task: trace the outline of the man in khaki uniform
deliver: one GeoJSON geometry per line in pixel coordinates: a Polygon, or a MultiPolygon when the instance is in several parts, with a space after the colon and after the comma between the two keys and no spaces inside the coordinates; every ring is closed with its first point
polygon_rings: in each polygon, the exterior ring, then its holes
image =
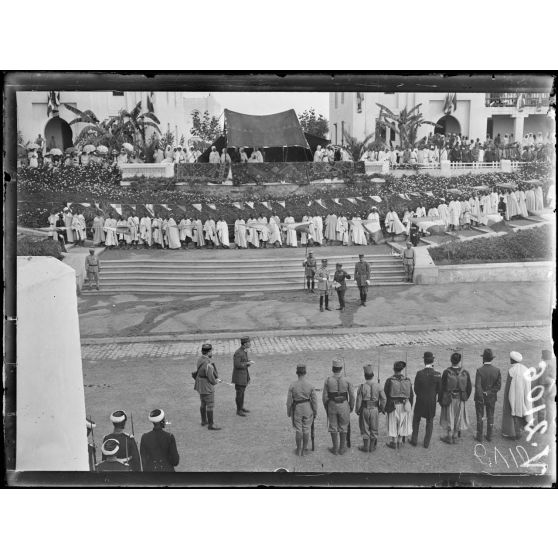
{"type": "Polygon", "coordinates": [[[364,371],[365,383],[361,384],[357,390],[356,407],[356,412],[359,417],[359,424],[361,435],[363,439],[363,445],[358,447],[360,451],[367,452],[371,452],[376,449],[378,437],[379,411],[384,412],[386,401],[386,397],[379,384],[373,381],[374,374],[371,363],[364,366],[364,371]]]}
{"type": "Polygon", "coordinates": [[[350,426],[350,413],[353,411],[355,402],[353,388],[351,384],[346,377],[342,377],[343,364],[341,360],[334,359],[332,365],[333,374],[327,378],[324,384],[322,400],[327,413],[328,423],[328,429],[332,439],[333,447],[328,450],[335,455],[345,453],[347,445],[347,432],[350,426]]]}
{"type": "Polygon", "coordinates": [[[301,456],[307,454],[310,431],[313,421],[317,415],[317,400],[316,393],[313,387],[306,379],[306,365],[297,365],[296,372],[298,379],[289,386],[287,400],[287,416],[291,418],[293,426],[296,431],[295,437],[296,443],[296,455],[301,456]]]}
{"type": "Polygon", "coordinates": [[[89,287],[91,288],[94,280],[96,286],[96,290],[99,290],[99,281],[100,263],[99,259],[95,254],[95,250],[91,248],[85,262],[87,282],[89,287]]]}
{"type": "Polygon", "coordinates": [[[195,381],[194,388],[200,394],[200,402],[201,426],[208,425],[208,430],[221,430],[221,428],[216,426],[214,422],[215,385],[220,381],[215,364],[211,361],[212,355],[212,345],[206,342],[202,346],[202,353],[197,362],[195,381]]]}

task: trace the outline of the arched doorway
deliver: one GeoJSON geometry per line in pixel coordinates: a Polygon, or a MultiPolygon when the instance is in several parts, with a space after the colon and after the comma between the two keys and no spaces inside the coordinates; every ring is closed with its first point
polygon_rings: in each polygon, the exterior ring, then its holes
{"type": "Polygon", "coordinates": [[[46,143],[47,150],[54,148],[65,150],[66,149],[73,146],[73,136],[71,128],[67,122],[61,118],[56,116],[48,121],[45,127],[44,136],[46,143]]]}
{"type": "Polygon", "coordinates": [[[461,134],[461,127],[459,121],[454,117],[450,115],[446,115],[437,121],[434,132],[435,133],[447,135],[452,134],[461,134]]]}

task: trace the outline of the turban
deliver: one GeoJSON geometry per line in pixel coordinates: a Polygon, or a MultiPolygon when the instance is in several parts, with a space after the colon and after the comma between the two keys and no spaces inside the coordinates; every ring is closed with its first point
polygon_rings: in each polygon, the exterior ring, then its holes
{"type": "Polygon", "coordinates": [[[510,358],[516,362],[522,362],[523,358],[521,354],[520,353],[516,351],[512,351],[511,353],[510,351],[510,358]]]}
{"type": "Polygon", "coordinates": [[[127,416],[124,410],[117,410],[111,414],[110,419],[113,424],[118,424],[123,422],[127,420],[127,416]]]}
{"type": "Polygon", "coordinates": [[[103,455],[107,456],[111,456],[116,454],[118,451],[120,446],[118,441],[114,439],[110,438],[105,441],[102,446],[102,451],[103,455]]]}
{"type": "Polygon", "coordinates": [[[153,423],[158,423],[162,421],[164,419],[165,415],[163,410],[159,409],[154,409],[156,410],[151,411],[149,415],[149,421],[153,423]]]}

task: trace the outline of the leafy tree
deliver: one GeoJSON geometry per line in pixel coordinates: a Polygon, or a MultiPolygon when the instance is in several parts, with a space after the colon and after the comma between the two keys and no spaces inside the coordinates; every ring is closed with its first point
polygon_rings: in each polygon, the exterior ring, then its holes
{"type": "Polygon", "coordinates": [[[298,115],[299,121],[304,132],[326,139],[329,129],[329,124],[327,119],[321,114],[317,114],[314,108],[311,108],[298,115]]]}
{"type": "Polygon", "coordinates": [[[420,111],[421,104],[417,105],[408,111],[406,107],[397,114],[393,113],[389,108],[377,102],[377,106],[380,107],[380,114],[379,121],[387,127],[399,133],[400,147],[402,148],[413,147],[417,140],[417,135],[419,127],[423,125],[428,125],[437,126],[432,122],[424,120],[422,113],[420,111]]]}
{"type": "Polygon", "coordinates": [[[215,141],[223,132],[218,118],[214,116],[211,116],[207,110],[201,116],[199,110],[195,110],[191,112],[192,120],[192,126],[189,132],[194,136],[196,136],[205,141],[211,143],[215,141]]]}
{"type": "Polygon", "coordinates": [[[160,134],[161,132],[158,125],[160,122],[154,113],[150,111],[141,113],[142,103],[140,100],[131,111],[122,110],[119,114],[123,121],[122,125],[126,132],[131,135],[136,139],[141,139],[141,143],[144,147],[148,129],[151,128],[160,134]]]}
{"type": "Polygon", "coordinates": [[[368,147],[370,140],[374,137],[375,133],[372,133],[368,135],[361,141],[344,131],[345,148],[348,150],[352,157],[353,161],[359,161],[362,156],[368,147]]]}

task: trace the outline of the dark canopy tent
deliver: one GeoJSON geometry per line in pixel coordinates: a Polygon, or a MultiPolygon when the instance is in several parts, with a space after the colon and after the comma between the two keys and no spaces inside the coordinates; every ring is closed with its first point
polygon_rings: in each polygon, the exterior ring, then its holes
{"type": "MultiPolygon", "coordinates": [[[[313,161],[313,153],[318,145],[327,145],[329,141],[303,132],[294,109],[283,112],[269,115],[247,115],[225,109],[225,135],[218,138],[212,145],[216,147],[219,152],[226,146],[233,162],[238,162],[240,158],[238,149],[243,147],[249,158],[254,147],[259,147],[263,152],[265,162],[280,162],[284,161],[295,162],[313,161]]],[[[199,162],[209,162],[210,146],[197,161],[199,162]]]]}

